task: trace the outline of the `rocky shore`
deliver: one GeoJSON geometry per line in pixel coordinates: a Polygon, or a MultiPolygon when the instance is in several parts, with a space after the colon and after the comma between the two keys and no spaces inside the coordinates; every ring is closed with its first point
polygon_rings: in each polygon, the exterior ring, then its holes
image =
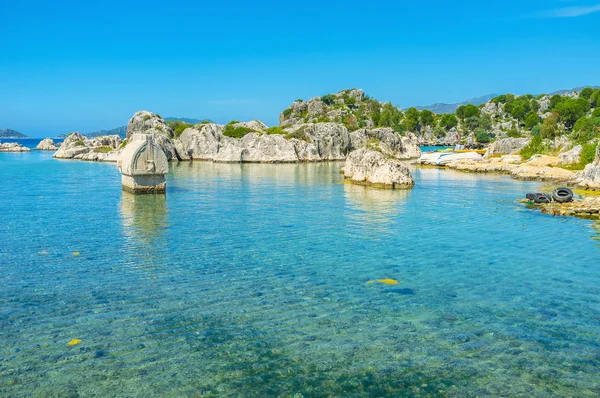
{"type": "Polygon", "coordinates": [[[588,196],[581,199],[575,198],[572,202],[566,203],[560,203],[554,202],[543,204],[531,204],[530,200],[524,199],[518,201],[525,204],[530,208],[541,210],[542,213],[557,216],[572,216],[591,219],[600,219],[600,196],[588,196]]]}
{"type": "Polygon", "coordinates": [[[0,152],[27,152],[31,151],[31,149],[23,146],[23,145],[16,143],[1,143],[0,141],[0,152]]]}

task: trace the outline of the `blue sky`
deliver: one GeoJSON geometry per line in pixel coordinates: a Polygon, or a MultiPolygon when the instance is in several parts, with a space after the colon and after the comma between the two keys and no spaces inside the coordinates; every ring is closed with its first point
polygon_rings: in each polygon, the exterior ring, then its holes
{"type": "Polygon", "coordinates": [[[73,131],[87,132],[124,125],[136,110],[146,109],[167,116],[206,118],[218,121],[259,119],[270,125],[277,124],[278,113],[296,98],[306,99],[346,88],[361,88],[379,100],[390,101],[402,107],[439,102],[454,102],[490,93],[537,93],[591,84],[600,86],[600,0],[468,1],[332,1],[272,2],[258,1],[180,2],[129,2],[108,0],[101,2],[0,2],[2,33],[0,40],[0,127],[9,127],[32,136],[48,136],[73,131]]]}

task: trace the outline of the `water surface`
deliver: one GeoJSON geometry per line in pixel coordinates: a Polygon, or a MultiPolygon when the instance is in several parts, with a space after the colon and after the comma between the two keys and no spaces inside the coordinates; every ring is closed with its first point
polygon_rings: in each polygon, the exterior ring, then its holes
{"type": "Polygon", "coordinates": [[[121,192],[120,176],[114,164],[53,160],[50,153],[0,153],[0,271],[0,397],[176,396],[316,397],[327,396],[530,396],[598,396],[600,392],[600,254],[597,225],[590,221],[547,216],[521,207],[514,200],[537,188],[537,183],[516,181],[504,176],[467,174],[437,169],[414,169],[416,185],[412,191],[383,191],[342,183],[338,163],[281,165],[190,163],[172,165],[166,196],[134,196],[121,192]],[[398,280],[398,286],[366,282],[386,278],[398,280]],[[81,344],[69,346],[71,339],[81,339],[81,344]]]}

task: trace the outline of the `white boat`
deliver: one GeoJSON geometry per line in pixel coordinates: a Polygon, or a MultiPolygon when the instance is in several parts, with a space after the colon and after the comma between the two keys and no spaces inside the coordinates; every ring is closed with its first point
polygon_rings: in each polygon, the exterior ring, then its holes
{"type": "Polygon", "coordinates": [[[419,162],[425,164],[444,165],[454,161],[461,160],[483,161],[483,157],[479,154],[475,152],[464,152],[460,153],[450,152],[435,152],[433,153],[425,153],[420,157],[419,162]]]}

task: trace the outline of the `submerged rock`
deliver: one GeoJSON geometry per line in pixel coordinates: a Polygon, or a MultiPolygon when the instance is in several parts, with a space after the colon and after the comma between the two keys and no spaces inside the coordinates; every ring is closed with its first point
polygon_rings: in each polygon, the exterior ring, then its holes
{"type": "Polygon", "coordinates": [[[414,185],[414,181],[407,167],[400,163],[398,160],[387,157],[382,153],[376,150],[367,148],[362,148],[350,153],[342,170],[341,171],[350,182],[382,188],[412,188],[414,185]]]}
{"type": "Polygon", "coordinates": [[[38,150],[55,151],[58,149],[55,144],[53,140],[50,138],[45,138],[37,145],[35,149],[38,150]]]}

